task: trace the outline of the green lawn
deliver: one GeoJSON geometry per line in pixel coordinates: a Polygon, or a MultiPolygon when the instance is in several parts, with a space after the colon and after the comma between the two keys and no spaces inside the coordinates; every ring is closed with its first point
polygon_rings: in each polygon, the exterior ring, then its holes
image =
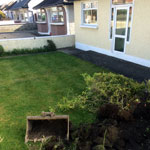
{"type": "MultiPolygon", "coordinates": [[[[14,57],[6,59],[0,59],[0,137],[3,137],[4,139],[2,143],[0,143],[0,150],[26,150],[27,148],[24,142],[25,133],[26,129],[26,116],[31,115],[39,115],[43,111],[48,111],[49,106],[53,107],[55,105],[62,99],[62,97],[67,95],[68,91],[72,91],[77,94],[81,93],[84,88],[85,88],[85,84],[81,75],[83,73],[94,74],[92,73],[104,71],[104,69],[99,68],[89,63],[68,55],[58,52],[52,52],[54,53],[36,55],[30,56],[26,56],[14,57]]],[[[92,117],[91,114],[80,112],[68,112],[73,123],[77,124],[81,122],[81,121],[88,122],[92,121],[92,117]]]]}

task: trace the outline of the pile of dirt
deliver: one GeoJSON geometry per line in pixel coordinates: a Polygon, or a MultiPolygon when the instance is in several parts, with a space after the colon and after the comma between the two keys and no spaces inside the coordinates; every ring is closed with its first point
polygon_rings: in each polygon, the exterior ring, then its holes
{"type": "Polygon", "coordinates": [[[51,145],[49,146],[45,146],[44,150],[65,150],[65,147],[68,147],[68,150],[150,150],[150,104],[146,103],[140,103],[133,109],[135,110],[125,110],[116,105],[110,104],[103,105],[99,110],[98,113],[98,121],[95,123],[91,124],[79,125],[81,126],[77,129],[76,129],[72,127],[70,129],[70,140],[68,143],[64,142],[60,142],[57,137],[56,139],[52,141],[47,142],[51,145]],[[60,144],[58,146],[58,143],[62,143],[60,144]]]}

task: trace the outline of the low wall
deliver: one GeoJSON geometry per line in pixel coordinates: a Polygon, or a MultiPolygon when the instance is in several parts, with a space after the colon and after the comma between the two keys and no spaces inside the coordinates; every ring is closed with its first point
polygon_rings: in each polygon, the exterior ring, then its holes
{"type": "Polygon", "coordinates": [[[3,46],[5,51],[7,52],[8,51],[12,51],[14,49],[18,49],[31,48],[29,49],[42,47],[46,45],[47,45],[47,40],[51,40],[55,43],[57,48],[60,48],[71,47],[75,45],[75,36],[73,35],[64,35],[62,36],[53,36],[37,37],[26,38],[16,39],[6,39],[0,40],[0,45],[2,45],[3,46]]]}
{"type": "Polygon", "coordinates": [[[0,21],[0,25],[7,25],[12,24],[10,25],[14,24],[14,20],[2,20],[4,21],[0,21]]]}
{"type": "Polygon", "coordinates": [[[9,24],[5,25],[7,24],[3,25],[0,25],[0,33],[9,32],[22,31],[29,30],[33,30],[37,29],[37,25],[32,23],[25,23],[27,24],[23,23],[25,24],[9,24]]]}

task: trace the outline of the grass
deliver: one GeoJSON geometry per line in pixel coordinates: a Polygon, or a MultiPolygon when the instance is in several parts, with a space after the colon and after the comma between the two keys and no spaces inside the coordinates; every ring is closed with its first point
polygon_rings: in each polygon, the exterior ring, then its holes
{"type": "MultiPolygon", "coordinates": [[[[60,52],[51,52],[53,53],[29,56],[25,56],[15,57],[4,59],[0,59],[0,122],[0,138],[3,138],[3,140],[0,144],[0,149],[5,150],[26,150],[27,146],[24,144],[24,140],[26,128],[26,117],[32,115],[39,115],[43,111],[48,111],[50,105],[52,107],[55,105],[71,90],[73,93],[80,94],[85,87],[85,84],[81,75],[83,73],[87,73],[91,75],[96,72],[104,72],[105,70],[89,63],[76,58],[72,56],[67,55],[60,52]]],[[[94,119],[92,115],[88,113],[84,112],[77,112],[68,112],[73,123],[78,124],[83,121],[84,122],[90,122],[94,119]]]]}

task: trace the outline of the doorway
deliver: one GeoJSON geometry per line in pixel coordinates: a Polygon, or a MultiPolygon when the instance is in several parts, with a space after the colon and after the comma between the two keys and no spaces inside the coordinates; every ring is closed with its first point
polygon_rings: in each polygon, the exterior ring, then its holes
{"type": "Polygon", "coordinates": [[[112,44],[113,52],[124,53],[126,48],[127,39],[128,31],[129,15],[129,7],[120,7],[118,6],[114,8],[114,25],[112,39],[112,44]]]}

